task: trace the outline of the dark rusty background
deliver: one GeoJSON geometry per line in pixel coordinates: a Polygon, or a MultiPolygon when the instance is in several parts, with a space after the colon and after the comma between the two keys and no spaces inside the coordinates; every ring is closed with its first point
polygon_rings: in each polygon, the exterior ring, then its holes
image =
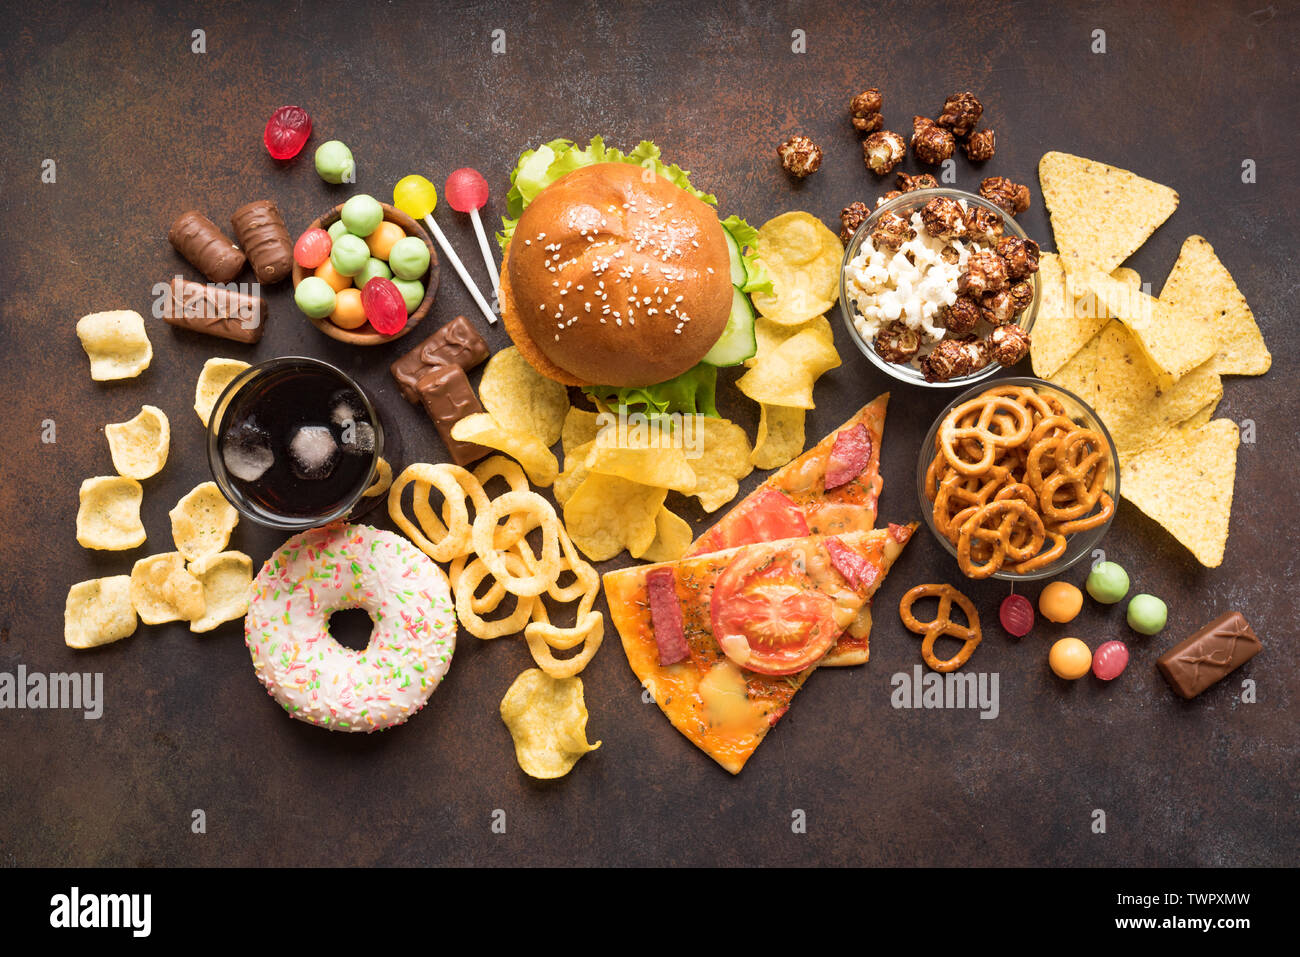
{"type": "MultiPolygon", "coordinates": [[[[342,5],[11,4],[0,52],[6,123],[0,146],[5,391],[0,598],[0,670],[103,671],[107,705],[99,722],[68,712],[0,712],[0,864],[906,864],[1202,865],[1295,864],[1297,825],[1295,586],[1296,465],[1295,66],[1296,6],[1250,0],[1226,4],[782,4],[342,5]],[[1000,137],[987,172],[958,159],[959,186],[996,172],[1031,184],[1035,201],[1022,224],[1051,248],[1035,167],[1044,150],[1059,149],[1118,164],[1178,189],[1181,207],[1130,262],[1158,290],[1189,233],[1208,237],[1250,301],[1275,358],[1267,378],[1228,378],[1218,414],[1257,422],[1257,444],[1241,446],[1226,563],[1206,571],[1156,524],[1124,505],[1104,548],[1172,609],[1166,633],[1145,639],[1128,632],[1121,608],[1088,603],[1074,626],[1043,626],[1017,643],[995,624],[1004,584],[971,585],[988,635],[970,667],[1001,674],[1001,715],[891,709],[889,676],[919,662],[918,643],[892,611],[906,586],[959,577],[955,564],[922,529],[881,590],[868,667],[818,673],[743,773],[732,780],[645,704],[613,631],[584,677],[596,751],[561,782],[535,783],[520,772],[496,706],[513,677],[532,662],[521,642],[462,640],[446,683],[410,725],[376,737],[332,734],[288,719],[255,681],[238,623],[198,638],[181,626],[141,627],[133,637],[94,653],[72,653],[60,639],[67,586],[87,577],[128,572],[134,558],[171,548],[167,510],[207,474],[200,423],[190,409],[195,378],[207,356],[319,355],[356,375],[401,428],[408,462],[442,457],[432,426],[398,397],[385,369],[399,351],[472,304],[450,269],[421,332],[394,346],[353,350],[323,337],[292,307],[288,284],[270,291],[270,331],[254,349],[178,332],[150,318],[154,364],[137,380],[94,384],[72,327],[81,314],[119,307],[149,313],[153,283],[186,268],[163,238],[174,215],[195,206],[223,225],[242,202],[274,198],[294,233],[354,188],[325,186],[311,169],[314,145],[338,137],[357,155],[360,189],[386,200],[400,175],[474,165],[489,177],[495,223],[517,153],[544,139],[600,134],[624,148],[651,137],[729,211],[757,223],[790,208],[807,208],[834,226],[840,207],[882,190],[864,170],[845,106],[866,85],[884,89],[887,127],[907,131],[913,112],[934,114],[948,92],[975,89],[1000,137]],[[130,553],[88,553],[73,540],[79,481],[113,471],[101,427],[132,416],[143,402],[161,405],[173,423],[171,461],[145,488],[146,547],[130,553]],[[1156,656],[1226,608],[1244,609],[1267,649],[1240,674],[1189,704],[1173,696],[1153,668],[1156,656]],[[1134,660],[1116,683],[1057,681],[1045,666],[1049,643],[1068,631],[1088,640],[1129,639],[1134,660]],[[260,144],[265,118],[285,102],[306,106],[316,123],[307,151],[281,167],[260,144]],[[809,133],[827,153],[820,174],[793,185],[777,166],[773,148],[792,132],[809,133]],[[1239,703],[1242,676],[1258,681],[1258,704],[1239,703]],[[57,161],[57,183],[39,183],[43,159],[57,161]],[[1240,182],[1245,158],[1258,162],[1258,184],[1240,182]],[[190,833],[194,808],[207,812],[207,834],[190,833]],[[1090,832],[1093,809],[1106,811],[1107,834],[1090,832]],[[191,30],[205,30],[207,53],[191,53],[191,30]],[[807,53],[790,52],[794,29],[807,31],[807,53]],[[45,418],[56,420],[56,444],[38,439],[45,418]],[[806,812],[807,834],[791,833],[792,810],[806,812]],[[505,29],[506,54],[488,52],[496,28],[505,29]],[[1093,30],[1105,30],[1107,53],[1090,53],[1093,30]],[[493,810],[506,811],[507,833],[491,833],[493,810]]],[[[950,393],[895,387],[886,429],[882,521],[920,518],[913,477],[919,441],[950,393]]],[[[853,347],[833,314],[844,364],[819,383],[810,442],[889,384],[853,347]]],[[[437,217],[480,282],[485,279],[467,220],[442,207],[437,217]]],[[[283,536],[242,523],[231,542],[261,562],[283,536]]],[[[754,414],[730,393],[729,409],[753,432],[754,414]]]]}

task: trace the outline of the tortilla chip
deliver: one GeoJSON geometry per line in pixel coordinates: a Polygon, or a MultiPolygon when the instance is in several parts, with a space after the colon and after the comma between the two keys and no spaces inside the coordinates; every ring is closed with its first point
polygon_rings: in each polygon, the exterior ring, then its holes
{"type": "Polygon", "coordinates": [[[1239,433],[1237,425],[1228,419],[1217,419],[1195,431],[1175,437],[1131,456],[1122,464],[1121,485],[1124,498],[1164,527],[1206,567],[1218,567],[1222,562],[1229,530],[1239,433]]]}
{"type": "Polygon", "coordinates": [[[79,339],[91,362],[91,378],[97,381],[115,380],[136,377],[148,367],[152,358],[152,348],[146,333],[143,318],[139,313],[131,310],[117,310],[86,315],[79,320],[76,328],[79,339]]]}
{"type": "Polygon", "coordinates": [[[1121,323],[1112,321],[1102,332],[1096,356],[1096,411],[1108,429],[1119,453],[1128,454],[1160,443],[1174,432],[1178,425],[1208,404],[1217,402],[1223,391],[1220,377],[1204,364],[1184,376],[1174,385],[1162,390],[1133,336],[1121,323]]]}
{"type": "Polygon", "coordinates": [[[65,645],[75,649],[86,649],[110,643],[130,636],[136,631],[137,614],[130,600],[130,578],[124,574],[75,583],[69,590],[65,605],[65,645]]]}
{"type": "Polygon", "coordinates": [[[1041,299],[1032,331],[1031,362],[1034,374],[1041,378],[1050,378],[1106,325],[1107,319],[1098,315],[1090,300],[1086,303],[1076,302],[1075,284],[1068,282],[1059,255],[1044,252],[1040,257],[1041,299]]]}
{"type": "Polygon", "coordinates": [[[1271,357],[1251,310],[1232,277],[1203,237],[1193,235],[1186,240],[1178,258],[1160,293],[1160,300],[1183,313],[1204,318],[1212,329],[1217,351],[1209,361],[1211,370],[1221,374],[1261,375],[1271,367],[1271,357]]]}
{"type": "Polygon", "coordinates": [[[1178,194],[1171,189],[1122,169],[1065,153],[1048,152],[1040,160],[1039,173],[1043,199],[1049,213],[1056,245],[1067,273],[1079,266],[1092,265],[1106,274],[1118,267],[1178,208],[1178,194]]]}
{"type": "Polygon", "coordinates": [[[1208,403],[1187,419],[1177,425],[1174,432],[1184,434],[1197,430],[1210,421],[1218,404],[1218,399],[1208,403]]]}
{"type": "Polygon", "coordinates": [[[1127,267],[1120,267],[1110,272],[1112,278],[1129,286],[1134,289],[1140,290],[1142,285],[1140,274],[1134,269],[1127,267]]]}
{"type": "Polygon", "coordinates": [[[1096,410],[1098,405],[1097,382],[1097,367],[1099,347],[1101,342],[1101,333],[1094,336],[1047,380],[1073,393],[1096,410]]]}

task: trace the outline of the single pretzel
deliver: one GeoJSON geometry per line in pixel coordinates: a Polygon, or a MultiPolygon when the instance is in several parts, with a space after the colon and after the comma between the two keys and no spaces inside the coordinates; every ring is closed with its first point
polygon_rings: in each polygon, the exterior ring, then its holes
{"type": "Polygon", "coordinates": [[[1029,561],[1039,552],[1047,536],[1041,517],[1025,501],[1015,498],[993,501],[981,507],[963,523],[960,529],[957,545],[959,566],[969,578],[980,579],[991,577],[1009,559],[1015,562],[1029,561]],[[993,548],[992,556],[986,561],[979,562],[972,556],[972,544],[978,541],[989,542],[993,548]],[[1013,528],[1020,522],[1027,523],[1031,532],[1028,539],[1021,542],[1013,540],[1013,528]],[[995,527],[985,528],[990,519],[998,519],[995,527]]]}
{"type": "Polygon", "coordinates": [[[922,657],[931,669],[943,673],[955,671],[965,665],[982,639],[979,617],[973,604],[968,598],[949,584],[921,584],[907,591],[900,601],[899,612],[902,622],[910,631],[923,636],[922,657]],[[935,618],[928,622],[919,622],[911,611],[916,600],[926,597],[939,597],[939,607],[935,618]],[[963,642],[961,649],[949,659],[939,659],[934,653],[935,641],[942,636],[955,638],[963,642]],[[955,624],[950,617],[954,601],[966,616],[966,626],[955,624]]]}

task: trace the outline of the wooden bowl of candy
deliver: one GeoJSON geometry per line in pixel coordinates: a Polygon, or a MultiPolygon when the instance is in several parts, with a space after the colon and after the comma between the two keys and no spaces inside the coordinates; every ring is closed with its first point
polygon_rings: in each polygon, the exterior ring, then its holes
{"type": "MultiPolygon", "coordinates": [[[[369,257],[362,272],[350,277],[340,273],[328,254],[314,270],[301,264],[296,245],[293,272],[293,284],[299,308],[318,330],[335,340],[359,346],[379,345],[401,337],[415,327],[429,312],[436,294],[440,273],[439,260],[433,242],[425,229],[406,213],[386,203],[379,203],[383,218],[368,237],[353,236],[368,248],[369,257]],[[370,309],[388,309],[387,323],[394,326],[401,321],[398,300],[406,314],[404,325],[385,335],[374,327],[363,303],[361,290],[355,283],[357,279],[368,280],[376,275],[399,287],[395,296],[390,288],[387,299],[377,296],[370,309]],[[418,239],[428,251],[428,264],[423,273],[411,279],[396,278],[388,262],[389,254],[398,241],[410,237],[418,239]],[[322,279],[334,293],[332,301],[299,297],[299,286],[312,276],[322,279]],[[304,300],[313,310],[304,309],[304,300]]],[[[299,240],[300,246],[312,230],[346,232],[341,222],[344,204],[340,204],[312,222],[299,240]]],[[[313,284],[312,292],[323,290],[319,284],[313,284]]],[[[339,237],[331,233],[331,241],[339,237]]]]}

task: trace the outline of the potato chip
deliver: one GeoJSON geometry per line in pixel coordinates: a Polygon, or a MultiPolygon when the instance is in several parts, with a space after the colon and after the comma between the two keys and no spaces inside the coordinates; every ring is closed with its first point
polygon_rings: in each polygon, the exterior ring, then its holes
{"type": "Polygon", "coordinates": [[[569,405],[566,387],[539,374],[528,362],[516,347],[511,346],[492,355],[487,364],[478,389],[481,404],[504,429],[537,437],[548,448],[560,439],[569,405]]]}
{"type": "Polygon", "coordinates": [[[1192,235],[1185,241],[1175,264],[1160,293],[1160,299],[1180,313],[1202,317],[1211,328],[1218,351],[1210,358],[1210,369],[1220,374],[1261,375],[1271,367],[1271,355],[1265,344],[1252,312],[1232,277],[1203,237],[1192,235]]]}
{"type": "Polygon", "coordinates": [[[1091,265],[1106,274],[1120,266],[1176,209],[1179,197],[1174,190],[1119,168],[1061,152],[1047,152],[1040,161],[1039,173],[1044,203],[1049,213],[1056,245],[1066,272],[1074,272],[1077,266],[1091,265]]]}
{"type": "Polygon", "coordinates": [[[189,563],[187,570],[201,583],[204,601],[204,610],[201,616],[191,621],[190,630],[196,634],[213,630],[220,624],[242,618],[248,611],[252,579],[252,560],[248,555],[237,551],[225,551],[202,557],[189,563]]]}
{"type": "Polygon", "coordinates": [[[152,358],[152,348],[146,333],[143,318],[139,313],[131,310],[119,310],[92,314],[82,317],[77,324],[77,334],[90,360],[92,379],[98,381],[118,380],[137,376],[149,366],[152,358]]]}
{"type": "Polygon", "coordinates": [[[1139,273],[1134,269],[1127,267],[1119,267],[1111,271],[1110,275],[1114,279],[1123,283],[1133,289],[1141,290],[1141,278],[1139,273]]]}
{"type": "Polygon", "coordinates": [[[1048,380],[1052,383],[1072,392],[1095,409],[1098,401],[1097,388],[1097,362],[1102,333],[1094,336],[1054,373],[1048,380]]]}
{"type": "Polygon", "coordinates": [[[602,561],[613,557],[626,548],[634,558],[642,556],[653,544],[657,531],[656,519],[667,495],[666,488],[647,485],[611,475],[591,473],[577,487],[564,506],[564,523],[574,544],[591,560],[602,561]]]}
{"type": "Polygon", "coordinates": [[[1119,453],[1126,454],[1157,444],[1170,435],[1178,425],[1208,403],[1217,402],[1223,391],[1220,377],[1204,364],[1181,378],[1175,385],[1161,390],[1156,376],[1145,361],[1136,340],[1120,322],[1111,321],[1102,332],[1096,355],[1096,386],[1094,407],[1109,431],[1119,453]]]}
{"type": "Polygon", "coordinates": [[[250,367],[248,363],[234,359],[214,357],[206,361],[196,383],[194,409],[206,428],[209,423],[209,419],[219,397],[229,383],[237,376],[250,367]]]}
{"type": "Polygon", "coordinates": [[[805,426],[806,410],[760,403],[760,417],[755,444],[750,459],[752,464],[759,469],[774,469],[785,465],[803,452],[805,441],[805,426]]]}
{"type": "Polygon", "coordinates": [[[659,562],[674,561],[682,557],[686,552],[694,538],[693,532],[689,523],[666,507],[661,507],[656,519],[656,536],[650,547],[639,557],[644,561],[652,563],[659,562]]]}
{"type": "Polygon", "coordinates": [[[814,408],[813,385],[822,374],[841,365],[841,359],[835,348],[829,323],[813,323],[777,345],[770,352],[758,354],[758,361],[735,383],[742,393],[761,403],[806,409],[814,408]]]}
{"type": "Polygon", "coordinates": [[[832,308],[838,299],[840,267],[844,249],[837,236],[815,217],[806,212],[794,211],[776,217],[759,228],[754,251],[772,277],[773,293],[755,293],[751,299],[759,313],[781,324],[796,325],[823,314],[832,308]]]}
{"type": "Polygon", "coordinates": [[[137,628],[137,615],[130,599],[130,576],[119,575],[75,583],[69,590],[65,605],[65,645],[75,649],[87,649],[110,643],[131,636],[137,628]]]}
{"type": "Polygon", "coordinates": [[[197,486],[183,497],[169,513],[174,543],[186,560],[191,561],[221,552],[229,542],[231,532],[238,523],[238,513],[224,497],[216,484],[209,481],[197,486]]]}
{"type": "Polygon", "coordinates": [[[697,480],[693,459],[689,460],[684,440],[694,437],[694,416],[675,419],[665,417],[647,418],[641,414],[619,419],[616,426],[602,430],[593,441],[584,464],[590,472],[621,477],[633,481],[690,494],[696,490],[697,480]],[[689,436],[682,434],[688,427],[692,430],[689,436]]]}
{"type": "Polygon", "coordinates": [[[1215,354],[1217,349],[1213,327],[1194,314],[1133,289],[1091,267],[1081,266],[1075,274],[1082,286],[1095,294],[1098,303],[1108,315],[1123,322],[1133,334],[1147,360],[1155,371],[1162,387],[1167,388],[1215,354]]]}
{"type": "Polygon", "coordinates": [[[1123,497],[1165,528],[1206,567],[1218,567],[1222,562],[1229,530],[1229,521],[1234,485],[1239,432],[1235,423],[1226,419],[1218,419],[1192,432],[1180,435],[1130,456],[1121,468],[1123,497]]]}
{"type": "Polygon", "coordinates": [[[594,440],[574,447],[570,454],[566,454],[564,471],[559,474],[553,486],[552,492],[558,504],[563,507],[577,488],[587,476],[589,471],[586,464],[587,456],[594,447],[594,440]]]}
{"type": "Polygon", "coordinates": [[[168,418],[159,408],[146,404],[135,417],[123,423],[110,423],[104,427],[114,466],[121,475],[139,480],[150,478],[163,469],[169,453],[170,431],[168,418]]]}
{"type": "Polygon", "coordinates": [[[714,511],[732,500],[739,491],[738,481],[748,475],[754,467],[750,459],[752,450],[744,429],[729,420],[699,415],[682,418],[682,430],[687,436],[687,458],[695,473],[696,481],[693,492],[706,512],[714,511]]]}
{"type": "Polygon", "coordinates": [[[1092,300],[1080,303],[1076,294],[1076,284],[1067,280],[1060,258],[1054,253],[1041,253],[1039,271],[1041,294],[1039,306],[1032,333],[1031,362],[1034,374],[1045,379],[1050,378],[1107,324],[1107,318],[1098,315],[1092,300]]]}
{"type": "Polygon", "coordinates": [[[205,611],[204,585],[186,569],[184,556],[178,551],[150,556],[136,561],[130,576],[130,601],[144,624],[157,624],[179,620],[193,621],[202,617],[205,611]]]}
{"type": "Polygon", "coordinates": [[[513,431],[505,428],[487,412],[471,414],[456,422],[452,429],[452,437],[458,441],[471,442],[503,452],[520,462],[534,486],[549,487],[555,480],[559,471],[558,461],[546,442],[534,435],[513,431]]]}
{"type": "Polygon", "coordinates": [[[146,533],[140,517],[143,489],[137,480],[122,476],[104,476],[87,479],[81,483],[79,494],[80,503],[76,521],[77,541],[85,548],[103,550],[125,550],[141,546],[146,540],[146,533]]]}
{"type": "Polygon", "coordinates": [[[602,742],[588,743],[586,729],[588,714],[584,699],[582,679],[577,677],[553,678],[535,668],[524,671],[516,678],[501,701],[500,714],[514,741],[517,761],[524,772],[538,779],[553,779],[565,776],[583,755],[600,747],[602,742]]]}
{"type": "Polygon", "coordinates": [[[572,454],[577,447],[592,442],[605,424],[614,418],[608,413],[601,413],[570,407],[565,416],[561,434],[562,449],[566,457],[572,454]]]}

